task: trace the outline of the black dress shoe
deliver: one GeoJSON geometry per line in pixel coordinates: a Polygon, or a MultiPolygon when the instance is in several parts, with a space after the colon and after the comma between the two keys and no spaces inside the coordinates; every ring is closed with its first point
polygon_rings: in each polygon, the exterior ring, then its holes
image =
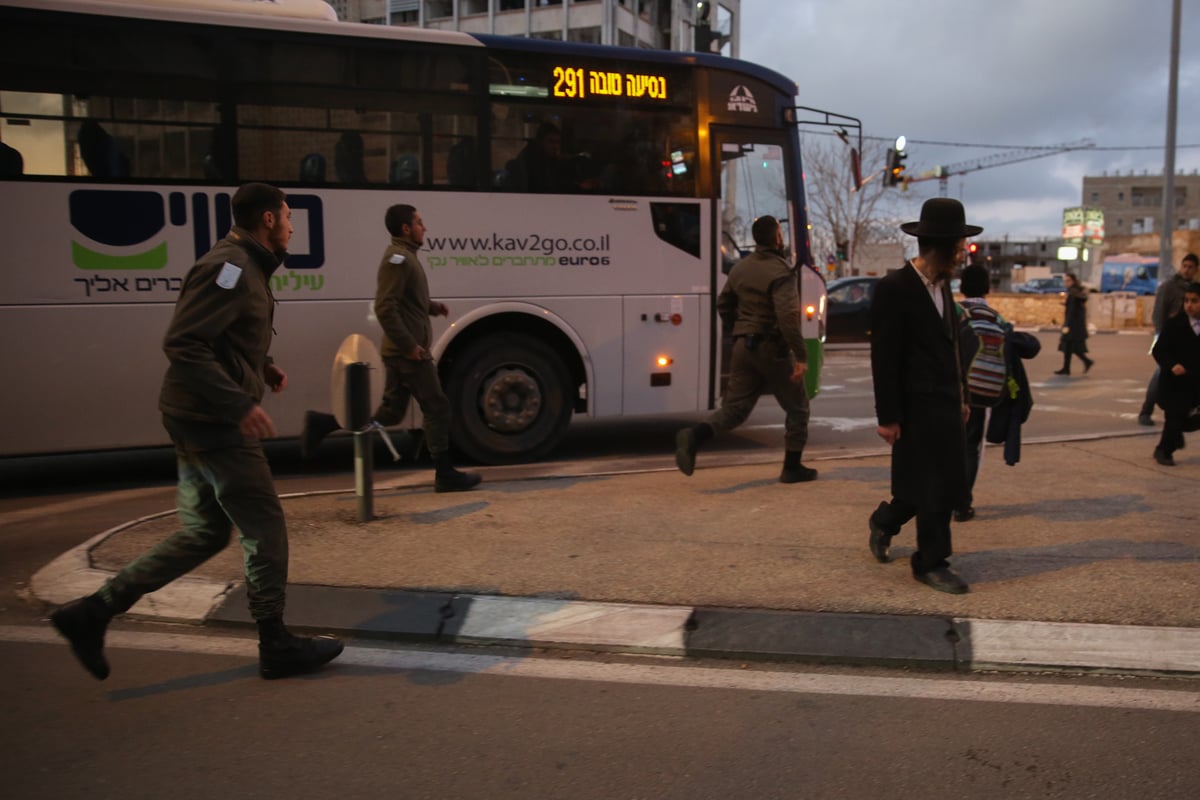
{"type": "Polygon", "coordinates": [[[869,539],[869,549],[878,562],[887,563],[891,561],[890,550],[890,541],[895,534],[890,534],[885,531],[875,518],[879,511],[884,508],[885,504],[881,503],[879,509],[871,515],[868,522],[870,534],[869,539]]]}
{"type": "Polygon", "coordinates": [[[310,638],[298,637],[288,633],[285,638],[269,643],[259,643],[260,661],[260,674],[263,679],[272,680],[310,672],[331,661],[343,652],[344,646],[340,640],[332,636],[324,635],[310,638]]]}
{"type": "Polygon", "coordinates": [[[1061,369],[1054,372],[1053,374],[1057,375],[1070,376],[1070,371],[1068,370],[1061,369]]]}
{"type": "Polygon", "coordinates": [[[112,616],[104,602],[97,595],[90,595],[65,604],[50,615],[50,620],[59,633],[70,642],[73,653],[88,672],[98,680],[105,680],[111,671],[103,651],[106,628],[112,616]]]}
{"type": "Polygon", "coordinates": [[[1154,459],[1159,465],[1166,466],[1177,466],[1171,454],[1159,449],[1155,449],[1154,454],[1154,459]]]}
{"type": "Polygon", "coordinates": [[[914,572],[913,575],[916,580],[940,591],[953,594],[966,594],[969,590],[968,584],[948,566],[921,573],[914,572]]]}
{"type": "Polygon", "coordinates": [[[954,520],[960,522],[965,522],[973,519],[976,515],[976,510],[972,507],[967,507],[967,508],[960,510],[954,512],[954,520]]]}

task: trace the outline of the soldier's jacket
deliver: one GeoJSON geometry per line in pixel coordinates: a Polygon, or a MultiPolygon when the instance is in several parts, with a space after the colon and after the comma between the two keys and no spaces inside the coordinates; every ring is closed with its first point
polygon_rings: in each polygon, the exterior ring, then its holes
{"type": "Polygon", "coordinates": [[[409,240],[393,236],[391,243],[382,256],[378,271],[374,311],[384,333],[381,354],[384,358],[407,357],[417,344],[428,350],[432,339],[432,328],[430,318],[430,298],[427,279],[417,255],[417,249],[409,240]]]}
{"type": "Polygon", "coordinates": [[[181,421],[236,427],[263,397],[266,389],[265,370],[268,363],[275,301],[268,281],[287,253],[271,253],[243,229],[234,226],[227,236],[197,261],[186,276],[162,345],[169,362],[160,393],[159,406],[161,413],[181,421]]]}
{"type": "Polygon", "coordinates": [[[806,361],[806,351],[802,334],[796,276],[780,253],[774,249],[758,246],[754,252],[740,260],[731,270],[726,284],[717,301],[717,309],[726,325],[731,325],[734,337],[757,335],[768,339],[781,339],[798,361],[806,361]]]}

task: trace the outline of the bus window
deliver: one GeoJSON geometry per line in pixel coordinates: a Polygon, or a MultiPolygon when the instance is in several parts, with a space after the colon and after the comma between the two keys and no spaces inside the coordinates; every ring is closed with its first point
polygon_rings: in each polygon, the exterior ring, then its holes
{"type": "Polygon", "coordinates": [[[3,123],[3,142],[22,153],[24,175],[63,176],[75,173],[67,158],[68,142],[63,117],[66,109],[70,109],[71,101],[60,94],[8,91],[0,91],[0,119],[3,123]]]}
{"type": "Polygon", "coordinates": [[[722,137],[719,142],[721,210],[720,217],[723,260],[723,269],[726,273],[739,256],[753,250],[754,244],[751,229],[754,220],[763,215],[773,215],[782,222],[785,242],[792,243],[792,233],[790,229],[785,164],[782,144],[735,140],[731,137],[722,137]]]}
{"type": "Polygon", "coordinates": [[[506,191],[551,192],[599,192],[613,194],[693,196],[696,190],[694,124],[690,114],[655,111],[575,107],[567,110],[535,104],[499,103],[493,105],[492,158],[496,188],[506,191]]]}

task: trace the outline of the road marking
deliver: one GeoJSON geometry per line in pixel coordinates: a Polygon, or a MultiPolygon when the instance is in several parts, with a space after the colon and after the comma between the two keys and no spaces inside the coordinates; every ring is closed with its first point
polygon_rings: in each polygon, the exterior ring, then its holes
{"type": "MultiPolygon", "coordinates": [[[[1200,713],[1199,692],[1026,682],[862,676],[766,671],[750,669],[590,662],[390,648],[385,646],[349,646],[331,669],[344,665],[401,671],[427,671],[494,676],[745,691],[980,702],[1200,713]]],[[[257,644],[252,638],[118,631],[110,631],[106,637],[109,648],[216,655],[252,659],[257,656],[257,644]]],[[[0,642],[65,644],[50,627],[0,626],[0,642]]]]}

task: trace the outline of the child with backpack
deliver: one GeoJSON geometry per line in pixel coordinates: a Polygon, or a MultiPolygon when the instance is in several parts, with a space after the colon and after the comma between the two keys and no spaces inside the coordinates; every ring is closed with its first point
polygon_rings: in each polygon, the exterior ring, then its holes
{"type": "MultiPolygon", "coordinates": [[[[1019,429],[1032,405],[1029,385],[1018,359],[1035,357],[1040,350],[1040,342],[1032,335],[1013,331],[1012,326],[996,311],[988,305],[985,298],[990,289],[990,274],[982,265],[969,265],[962,270],[961,288],[964,298],[956,308],[960,326],[960,356],[967,386],[970,414],[966,422],[966,452],[967,491],[963,506],[954,512],[955,521],[964,522],[974,518],[973,489],[978,472],[985,430],[993,427],[988,424],[989,412],[1003,410],[1006,422],[1003,436],[989,435],[988,440],[994,443],[1006,442],[1010,437],[1016,437],[1012,444],[1019,448],[1019,429]],[[1014,431],[1010,425],[1013,421],[1017,425],[1014,431]]],[[[1016,459],[1005,456],[1008,464],[1016,464],[1016,459]]]]}

